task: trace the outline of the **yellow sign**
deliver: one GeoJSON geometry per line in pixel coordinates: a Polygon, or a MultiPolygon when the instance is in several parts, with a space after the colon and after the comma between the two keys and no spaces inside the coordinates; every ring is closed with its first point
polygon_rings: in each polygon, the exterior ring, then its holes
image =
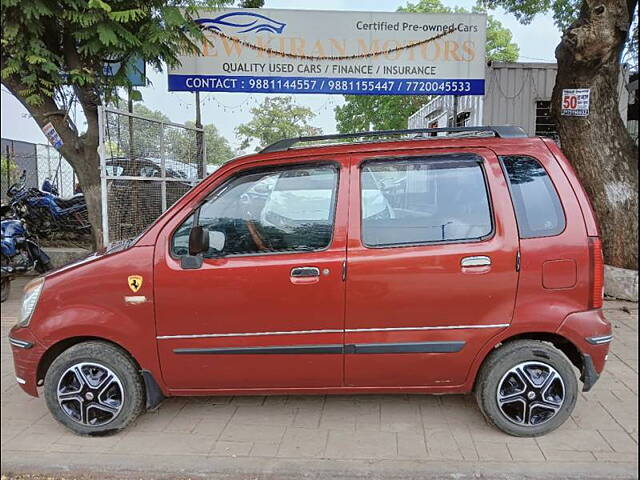
{"type": "Polygon", "coordinates": [[[142,285],[143,281],[143,277],[139,275],[132,275],[128,277],[128,284],[131,290],[135,293],[139,291],[142,285]]]}

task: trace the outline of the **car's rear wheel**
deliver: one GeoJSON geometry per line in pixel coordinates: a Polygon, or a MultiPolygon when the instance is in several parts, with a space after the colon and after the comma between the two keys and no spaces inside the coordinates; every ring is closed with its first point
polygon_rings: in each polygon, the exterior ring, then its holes
{"type": "Polygon", "coordinates": [[[577,380],[571,364],[564,354],[549,344],[532,340],[519,340],[505,344],[491,353],[482,366],[476,384],[476,396],[480,409],[487,419],[499,429],[511,435],[525,437],[543,435],[559,427],[568,419],[574,408],[578,392],[577,380]]]}
{"type": "Polygon", "coordinates": [[[135,364],[126,353],[114,345],[105,342],[91,341],[72,346],[57,357],[51,365],[45,377],[44,390],[47,406],[55,418],[66,427],[79,434],[96,435],[111,433],[125,428],[143,411],[145,394],[142,379],[135,364]]]}

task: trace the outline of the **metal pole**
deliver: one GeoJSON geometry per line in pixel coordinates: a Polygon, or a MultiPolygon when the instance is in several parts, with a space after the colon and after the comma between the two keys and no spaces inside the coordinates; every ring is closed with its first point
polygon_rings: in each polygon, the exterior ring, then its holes
{"type": "MultiPolygon", "coordinates": [[[[129,158],[131,161],[134,157],[134,132],[133,117],[129,115],[128,119],[129,127],[129,158]]],[[[128,88],[128,104],[127,102],[128,111],[131,115],[133,112],[133,102],[131,94],[131,88],[128,88]]]]}
{"type": "Polygon", "coordinates": [[[195,125],[196,129],[201,129],[196,131],[196,152],[198,164],[198,178],[200,179],[204,178],[206,170],[205,164],[206,162],[204,155],[203,144],[203,136],[201,117],[200,95],[200,91],[195,91],[195,102],[196,112],[195,125]]]}
{"type": "Polygon", "coordinates": [[[166,153],[164,142],[165,134],[164,136],[165,125],[161,122],[160,144],[161,174],[161,211],[165,212],[167,208],[166,176],[165,151],[166,153]]]}
{"type": "Polygon", "coordinates": [[[9,144],[5,145],[6,157],[6,170],[7,182],[6,187],[8,191],[9,186],[11,186],[11,175],[10,175],[12,163],[10,156],[9,145],[7,145],[9,144]]]}
{"type": "Polygon", "coordinates": [[[50,153],[50,149],[48,145],[47,147],[47,157],[48,177],[51,178],[51,164],[50,153]]]}
{"type": "Polygon", "coordinates": [[[458,125],[458,104],[459,96],[454,94],[453,99],[453,127],[457,127],[458,125]]]}
{"type": "Polygon", "coordinates": [[[104,106],[100,105],[98,109],[99,137],[100,174],[101,180],[101,202],[103,245],[106,246],[109,242],[108,208],[107,197],[107,180],[105,146],[104,142],[105,112],[104,106]]]}

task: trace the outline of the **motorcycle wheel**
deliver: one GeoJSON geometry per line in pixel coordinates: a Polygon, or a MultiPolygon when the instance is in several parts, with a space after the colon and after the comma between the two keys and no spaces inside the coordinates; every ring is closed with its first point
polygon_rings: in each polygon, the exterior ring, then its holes
{"type": "Polygon", "coordinates": [[[36,273],[43,274],[53,269],[53,266],[51,262],[42,263],[38,261],[35,266],[36,273]]]}
{"type": "MultiPolygon", "coordinates": [[[[1,287],[0,296],[0,303],[4,303],[8,297],[10,292],[10,288],[11,278],[7,276],[2,278],[0,282],[0,289],[1,287]]],[[[8,260],[3,254],[1,261],[2,266],[8,265],[8,260]]]]}

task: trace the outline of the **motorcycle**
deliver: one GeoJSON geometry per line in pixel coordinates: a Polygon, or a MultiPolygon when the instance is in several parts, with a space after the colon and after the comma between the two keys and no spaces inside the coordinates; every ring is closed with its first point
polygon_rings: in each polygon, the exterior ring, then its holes
{"type": "Polygon", "coordinates": [[[20,213],[25,220],[30,231],[42,237],[47,237],[57,232],[86,234],[90,232],[90,224],[88,220],[88,210],[83,194],[78,194],[66,199],[57,196],[53,193],[58,191],[48,178],[43,185],[43,190],[26,187],[26,171],[24,171],[19,181],[8,189],[7,194],[10,199],[10,204],[13,209],[20,213]]]}
{"type": "Polygon", "coordinates": [[[41,274],[52,269],[52,265],[48,256],[40,247],[33,236],[29,232],[23,219],[19,218],[10,206],[2,206],[2,215],[3,219],[0,223],[0,231],[1,269],[0,282],[1,286],[0,301],[4,302],[8,297],[10,289],[10,283],[17,274],[23,274],[33,270],[41,274]]]}

